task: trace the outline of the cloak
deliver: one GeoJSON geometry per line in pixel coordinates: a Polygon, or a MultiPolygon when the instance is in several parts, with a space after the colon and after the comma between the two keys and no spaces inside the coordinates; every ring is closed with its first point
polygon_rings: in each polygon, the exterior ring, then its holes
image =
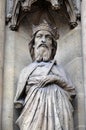
{"type": "MultiPolygon", "coordinates": [[[[29,77],[33,72],[39,65],[39,63],[38,62],[34,62],[24,68],[21,72],[20,75],[19,79],[16,93],[14,101],[14,105],[17,109],[17,105],[21,104],[19,105],[22,105],[19,107],[23,107],[24,103],[25,95],[24,91],[25,93],[25,89],[27,82],[27,81],[29,77]]],[[[53,75],[58,75],[58,74],[63,78],[61,79],[65,79],[64,80],[66,84],[66,87],[64,89],[70,93],[70,96],[75,96],[75,89],[72,83],[69,78],[69,76],[67,77],[66,73],[65,73],[63,68],[59,65],[58,66],[55,62],[51,61],[52,66],[51,71],[55,74],[53,75]]],[[[62,83],[63,81],[63,80],[61,81],[62,83]]]]}

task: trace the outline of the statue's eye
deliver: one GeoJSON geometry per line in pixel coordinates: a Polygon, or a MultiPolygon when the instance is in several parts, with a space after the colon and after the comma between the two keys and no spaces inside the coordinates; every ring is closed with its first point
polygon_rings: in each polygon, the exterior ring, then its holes
{"type": "Polygon", "coordinates": [[[49,35],[48,35],[45,37],[49,40],[52,40],[52,37],[49,35]]]}
{"type": "Polygon", "coordinates": [[[36,38],[41,38],[43,36],[41,35],[37,35],[36,38]]]}

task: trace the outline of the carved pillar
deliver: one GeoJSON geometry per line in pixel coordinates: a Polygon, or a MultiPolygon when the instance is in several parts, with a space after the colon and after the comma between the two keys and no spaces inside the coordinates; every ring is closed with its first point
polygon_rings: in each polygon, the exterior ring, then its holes
{"type": "Polygon", "coordinates": [[[85,109],[85,129],[86,127],[86,0],[83,0],[82,3],[82,16],[81,14],[82,18],[82,44],[83,58],[83,73],[84,79],[83,77],[84,81],[84,85],[85,97],[85,105],[84,103],[85,109]]]}
{"type": "Polygon", "coordinates": [[[13,130],[13,105],[14,89],[14,72],[15,58],[14,60],[15,54],[15,33],[7,29],[9,28],[6,28],[6,29],[6,36],[5,51],[4,66],[4,75],[3,79],[4,77],[3,90],[4,90],[3,93],[3,103],[2,118],[2,130],[13,130]]]}
{"type": "Polygon", "coordinates": [[[0,130],[1,130],[1,121],[2,111],[1,113],[2,107],[2,93],[3,79],[3,61],[4,57],[3,59],[4,49],[4,34],[5,30],[4,32],[5,22],[5,0],[0,0],[0,130]]]}

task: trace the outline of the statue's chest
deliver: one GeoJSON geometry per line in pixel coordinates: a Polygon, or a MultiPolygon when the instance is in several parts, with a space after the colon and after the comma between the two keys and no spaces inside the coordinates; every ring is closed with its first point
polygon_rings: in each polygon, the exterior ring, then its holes
{"type": "Polygon", "coordinates": [[[35,69],[31,75],[32,76],[39,76],[46,75],[49,70],[49,68],[50,64],[39,64],[37,68],[35,69]]]}

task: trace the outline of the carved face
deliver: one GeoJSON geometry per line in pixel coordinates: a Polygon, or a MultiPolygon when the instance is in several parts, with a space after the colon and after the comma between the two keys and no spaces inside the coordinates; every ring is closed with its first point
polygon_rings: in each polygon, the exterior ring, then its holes
{"type": "Polygon", "coordinates": [[[34,43],[35,43],[34,48],[35,53],[34,51],[35,54],[35,60],[38,61],[49,61],[51,56],[52,48],[52,36],[50,32],[43,30],[39,31],[38,31],[35,36],[34,43]]]}

